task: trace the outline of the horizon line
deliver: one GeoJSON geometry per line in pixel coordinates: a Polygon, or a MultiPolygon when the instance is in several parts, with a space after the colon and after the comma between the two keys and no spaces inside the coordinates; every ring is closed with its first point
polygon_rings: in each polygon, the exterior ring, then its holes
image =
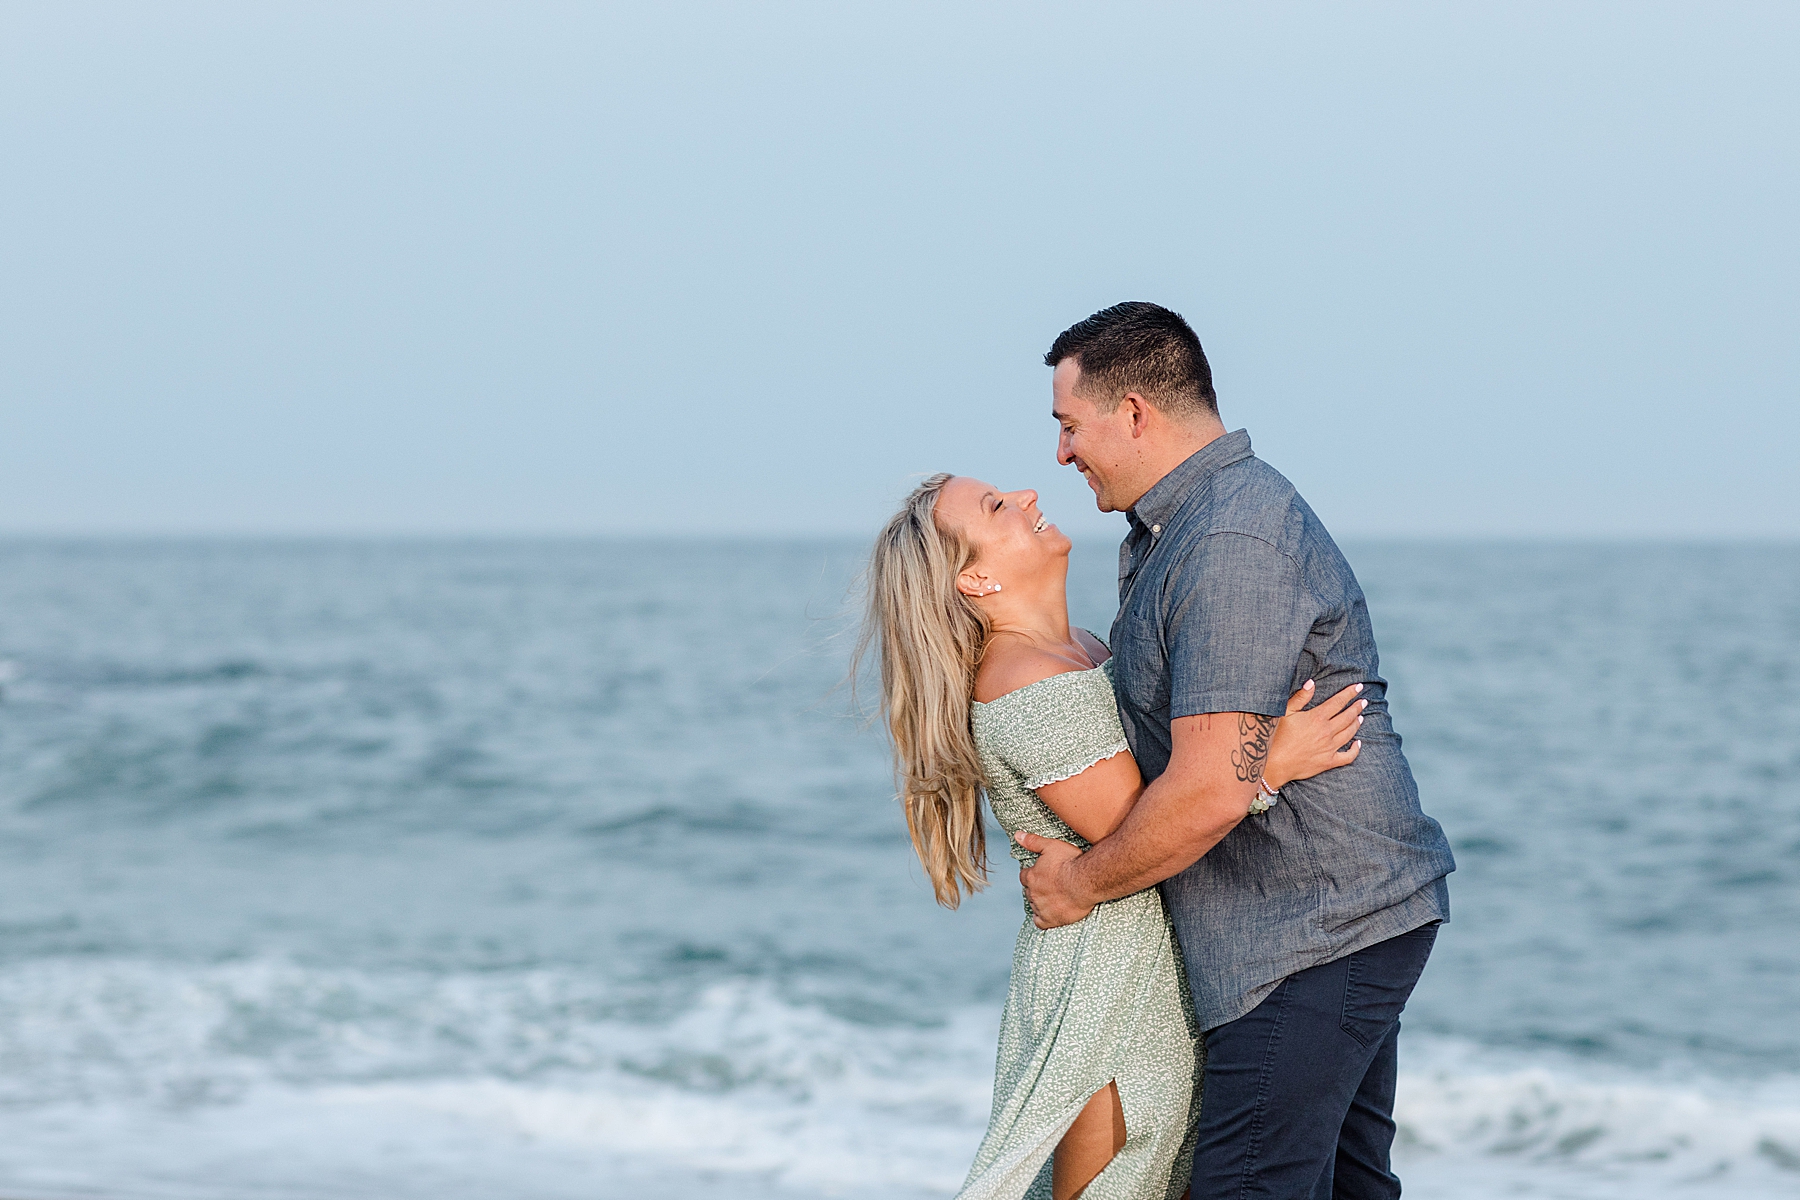
{"type": "MultiPolygon", "coordinates": [[[[877,532],[748,530],[726,532],[689,530],[381,530],[333,531],[281,530],[93,530],[73,531],[0,529],[0,544],[99,543],[316,543],[361,544],[405,542],[428,544],[526,542],[644,543],[656,541],[695,544],[868,542],[877,532]]],[[[1499,531],[1463,531],[1459,532],[1347,533],[1333,536],[1344,543],[1453,544],[1632,545],[1656,546],[1729,545],[1800,546],[1800,533],[1503,532],[1499,531]]],[[[1075,544],[1117,541],[1119,534],[1099,529],[1074,531],[1068,535],[1075,544]]]]}

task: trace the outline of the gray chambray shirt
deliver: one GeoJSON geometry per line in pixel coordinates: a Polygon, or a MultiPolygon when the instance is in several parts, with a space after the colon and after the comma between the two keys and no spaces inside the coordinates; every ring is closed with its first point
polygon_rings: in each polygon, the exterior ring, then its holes
{"type": "Polygon", "coordinates": [[[1366,684],[1362,752],[1354,764],[1287,785],[1269,813],[1248,817],[1196,863],[1161,885],[1181,943],[1201,1029],[1211,1029],[1247,1014],[1285,977],[1449,916],[1447,877],[1455,864],[1442,828],[1421,810],[1414,780],[1389,716],[1367,604],[1349,565],[1313,512],[1285,477],[1254,456],[1248,434],[1243,429],[1217,438],[1164,476],[1134,506],[1120,560],[1120,610],[1111,631],[1118,699],[1126,735],[1146,782],[1163,774],[1171,756],[1171,720],[1215,711],[1282,715],[1290,692],[1313,679],[1318,703],[1353,682],[1366,684]]]}

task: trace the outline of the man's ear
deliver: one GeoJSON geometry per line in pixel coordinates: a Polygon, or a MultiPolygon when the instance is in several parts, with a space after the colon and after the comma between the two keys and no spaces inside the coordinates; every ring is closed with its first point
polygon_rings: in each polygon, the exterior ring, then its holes
{"type": "Polygon", "coordinates": [[[1121,406],[1127,406],[1127,415],[1129,422],[1131,436],[1135,438],[1143,436],[1147,432],[1149,421],[1149,403],[1140,393],[1128,392],[1120,401],[1121,406]]]}

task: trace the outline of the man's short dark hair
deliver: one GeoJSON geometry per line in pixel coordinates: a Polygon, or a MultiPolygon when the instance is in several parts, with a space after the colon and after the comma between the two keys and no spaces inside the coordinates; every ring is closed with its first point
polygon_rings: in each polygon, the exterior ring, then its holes
{"type": "Polygon", "coordinates": [[[1066,358],[1076,358],[1082,370],[1077,392],[1103,412],[1113,412],[1127,393],[1136,392],[1170,415],[1186,417],[1218,413],[1210,368],[1197,335],[1179,314],[1150,302],[1125,302],[1102,310],[1068,328],[1056,338],[1044,361],[1053,368],[1066,358]]]}

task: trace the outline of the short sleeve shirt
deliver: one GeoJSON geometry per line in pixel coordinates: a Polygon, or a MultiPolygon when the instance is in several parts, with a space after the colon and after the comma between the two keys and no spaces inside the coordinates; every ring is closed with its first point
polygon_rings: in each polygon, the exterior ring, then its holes
{"type": "Polygon", "coordinates": [[[1355,764],[1287,785],[1271,812],[1247,818],[1200,860],[1162,885],[1182,946],[1202,1028],[1216,1027],[1247,1013],[1285,977],[1449,916],[1446,880],[1455,863],[1441,827],[1422,811],[1414,780],[1389,715],[1367,603],[1345,558],[1310,508],[1285,478],[1255,456],[1245,430],[1218,437],[1169,473],[1135,504],[1120,558],[1120,610],[1111,633],[1122,727],[1147,781],[1159,776],[1170,762],[1172,720],[1218,711],[1282,715],[1291,692],[1313,679],[1318,702],[1353,683],[1364,683],[1363,750],[1355,764]]]}

